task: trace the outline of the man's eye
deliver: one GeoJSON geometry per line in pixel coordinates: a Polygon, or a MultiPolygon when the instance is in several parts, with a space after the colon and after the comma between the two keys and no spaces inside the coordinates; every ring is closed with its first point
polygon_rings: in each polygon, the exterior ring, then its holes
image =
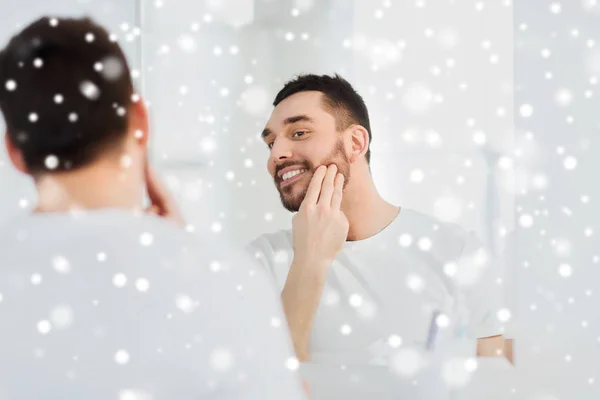
{"type": "Polygon", "coordinates": [[[298,131],[293,134],[294,137],[302,136],[307,132],[303,131],[298,131]]]}
{"type": "Polygon", "coordinates": [[[274,143],[272,142],[271,142],[267,144],[268,148],[271,149],[272,148],[274,143]]]}

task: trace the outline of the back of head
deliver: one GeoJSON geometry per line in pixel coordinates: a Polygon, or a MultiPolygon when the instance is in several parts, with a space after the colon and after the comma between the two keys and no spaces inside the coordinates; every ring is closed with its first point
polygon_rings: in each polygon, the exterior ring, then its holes
{"type": "MultiPolygon", "coordinates": [[[[337,129],[340,131],[345,129],[352,124],[357,124],[363,127],[368,131],[370,144],[372,136],[368,111],[363,99],[357,91],[352,86],[349,82],[337,74],[333,76],[326,75],[304,74],[296,77],[295,79],[288,81],[276,96],[273,105],[275,107],[285,99],[297,93],[309,91],[318,91],[323,93],[323,105],[327,111],[336,118],[337,129]]],[[[364,154],[368,164],[370,161],[370,149],[364,154]]]]}
{"type": "Polygon", "coordinates": [[[88,18],[78,19],[61,19],[44,17],[34,22],[13,37],[0,53],[0,107],[6,123],[8,139],[21,153],[29,173],[33,174],[48,171],[63,171],[83,167],[92,162],[105,151],[119,145],[126,134],[128,121],[126,114],[132,99],[133,87],[127,62],[123,52],[106,30],[88,18]]]}

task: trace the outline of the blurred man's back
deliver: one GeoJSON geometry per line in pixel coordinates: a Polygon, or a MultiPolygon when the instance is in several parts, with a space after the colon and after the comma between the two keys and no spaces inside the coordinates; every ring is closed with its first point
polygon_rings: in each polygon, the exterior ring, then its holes
{"type": "Polygon", "coordinates": [[[168,195],[147,163],[148,120],[143,102],[135,92],[125,56],[108,32],[88,19],[41,19],[19,32],[0,53],[0,108],[7,125],[6,147],[13,166],[33,179],[38,197],[34,214],[15,218],[0,227],[0,399],[21,400],[59,399],[63,400],[258,399],[302,399],[301,383],[294,371],[297,367],[279,299],[263,273],[253,269],[252,261],[239,257],[219,242],[193,240],[182,228],[182,222],[168,195]],[[144,210],[143,193],[147,191],[153,207],[144,210]]]}
{"type": "Polygon", "coordinates": [[[237,257],[214,243],[199,246],[187,233],[156,217],[134,215],[128,211],[106,210],[77,215],[59,214],[42,214],[16,219],[1,229],[0,242],[0,399],[150,399],[247,398],[260,399],[300,397],[297,377],[285,366],[291,353],[286,334],[285,322],[277,305],[277,296],[259,272],[247,269],[248,261],[237,257]]]}

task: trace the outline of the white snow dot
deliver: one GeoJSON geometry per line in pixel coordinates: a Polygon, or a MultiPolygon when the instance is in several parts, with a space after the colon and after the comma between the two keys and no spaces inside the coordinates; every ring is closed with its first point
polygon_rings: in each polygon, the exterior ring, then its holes
{"type": "Polygon", "coordinates": [[[341,326],[340,331],[342,334],[343,335],[347,336],[348,335],[352,332],[352,328],[349,325],[345,324],[341,326]]]}
{"type": "Polygon", "coordinates": [[[406,89],[402,99],[402,103],[404,107],[408,109],[411,113],[418,114],[423,114],[429,111],[434,98],[432,91],[426,85],[422,84],[415,84],[406,89]]]}
{"type": "Polygon", "coordinates": [[[520,113],[523,118],[527,118],[532,116],[533,112],[533,107],[529,104],[522,104],[520,108],[520,113]]]}
{"type": "Polygon", "coordinates": [[[139,278],[135,281],[135,285],[138,291],[143,292],[147,292],[149,289],[150,285],[148,280],[144,278],[139,278]]]}
{"type": "Polygon", "coordinates": [[[43,60],[40,58],[35,58],[33,64],[35,68],[41,68],[43,65],[43,60]]]}
{"type": "Polygon", "coordinates": [[[89,43],[93,42],[95,38],[93,34],[91,33],[87,33],[85,36],[85,40],[89,43]]]}
{"type": "Polygon", "coordinates": [[[73,112],[69,114],[68,118],[70,122],[76,122],[78,119],[78,115],[75,113],[73,112]]]}
{"type": "Polygon", "coordinates": [[[222,227],[221,223],[217,222],[215,222],[211,224],[211,230],[216,233],[220,232],[222,231],[222,227]]]}
{"type": "Polygon", "coordinates": [[[128,363],[130,361],[130,357],[129,353],[125,350],[118,350],[115,354],[114,358],[116,363],[120,365],[124,365],[128,363]]]}
{"type": "Polygon", "coordinates": [[[71,324],[73,320],[73,311],[70,306],[65,305],[61,305],[56,307],[51,310],[50,314],[50,318],[52,325],[58,329],[64,329],[68,328],[71,324]]]}
{"type": "Polygon", "coordinates": [[[9,80],[7,80],[5,84],[5,88],[9,91],[13,91],[16,89],[17,85],[15,81],[11,79],[9,80]]]}
{"type": "Polygon", "coordinates": [[[555,96],[555,101],[561,106],[565,107],[571,104],[573,100],[573,95],[571,91],[563,88],[563,89],[558,90],[555,96]]]}
{"type": "Polygon", "coordinates": [[[58,25],[58,21],[57,18],[51,18],[49,22],[50,26],[55,27],[58,25]]]}
{"type": "Polygon", "coordinates": [[[402,339],[400,336],[393,334],[388,338],[388,342],[389,346],[393,348],[397,348],[401,346],[402,344],[402,339]]]}
{"type": "Polygon", "coordinates": [[[299,362],[297,358],[293,357],[291,357],[287,359],[285,364],[287,368],[293,371],[294,371],[298,370],[299,366],[299,362]]]}
{"type": "Polygon", "coordinates": [[[349,302],[352,307],[356,308],[360,307],[363,303],[363,299],[361,295],[354,293],[349,298],[349,302]]]}
{"type": "Polygon", "coordinates": [[[436,317],[436,324],[441,328],[445,328],[449,326],[450,322],[450,318],[445,314],[441,314],[436,317]]]}
{"type": "Polygon", "coordinates": [[[499,321],[504,323],[505,322],[509,321],[512,315],[511,314],[510,310],[506,309],[507,308],[503,308],[499,310],[498,310],[496,314],[496,316],[499,321]]]}
{"type": "Polygon", "coordinates": [[[281,319],[276,317],[272,317],[274,318],[271,318],[271,326],[276,327],[276,328],[281,326],[281,319]]]}
{"type": "Polygon", "coordinates": [[[120,160],[120,164],[121,168],[126,169],[130,168],[133,164],[133,159],[129,154],[125,154],[121,156],[120,160]]]}
{"type": "Polygon", "coordinates": [[[425,286],[425,282],[421,276],[414,274],[412,274],[407,277],[406,282],[407,287],[416,293],[420,293],[424,288],[425,286]]]}
{"type": "Polygon", "coordinates": [[[31,277],[31,283],[34,285],[39,285],[42,281],[42,276],[38,273],[33,273],[31,277]]]}
{"type": "Polygon", "coordinates": [[[61,94],[56,94],[54,97],[54,102],[57,104],[61,104],[63,102],[64,98],[61,94]]]}
{"type": "Polygon", "coordinates": [[[585,195],[582,195],[580,198],[581,202],[585,204],[589,203],[589,196],[585,195]]]}
{"type": "Polygon", "coordinates": [[[80,87],[79,87],[82,94],[87,98],[91,100],[95,100],[99,98],[100,94],[100,90],[99,89],[92,81],[87,80],[82,82],[81,81],[80,87]]]}
{"type": "Polygon", "coordinates": [[[184,52],[189,54],[192,53],[196,50],[197,46],[196,41],[193,36],[192,36],[188,34],[183,34],[185,35],[181,35],[178,39],[178,44],[181,50],[184,52]]]}
{"type": "Polygon", "coordinates": [[[152,245],[154,238],[152,234],[148,232],[145,232],[140,235],[140,244],[143,246],[147,246],[145,247],[152,245]]]}
{"type": "Polygon", "coordinates": [[[65,258],[61,256],[55,256],[52,260],[53,267],[57,272],[65,274],[69,272],[70,272],[70,266],[69,261],[65,258]]]}
{"type": "Polygon", "coordinates": [[[562,10],[561,4],[558,2],[553,2],[550,6],[550,11],[554,14],[560,14],[562,10]]]}
{"type": "Polygon", "coordinates": [[[478,131],[473,134],[473,139],[474,143],[478,145],[482,145],[486,143],[487,141],[487,137],[484,131],[478,131]]]}
{"type": "Polygon", "coordinates": [[[575,157],[571,156],[566,156],[563,162],[564,167],[568,170],[572,170],[576,168],[577,164],[577,160],[575,157]]]}
{"type": "Polygon", "coordinates": [[[182,294],[177,296],[175,300],[176,306],[179,309],[185,313],[189,313],[195,310],[195,305],[193,301],[188,295],[182,294]]]}
{"type": "Polygon", "coordinates": [[[432,240],[426,237],[422,237],[424,238],[419,239],[418,244],[419,249],[423,251],[429,251],[432,247],[432,240]]]}
{"type": "Polygon", "coordinates": [[[45,159],[45,165],[49,170],[53,170],[57,168],[59,164],[59,160],[57,156],[53,155],[48,155],[45,159]]]}
{"type": "Polygon", "coordinates": [[[119,288],[121,288],[125,286],[127,282],[127,278],[125,274],[121,273],[116,273],[118,274],[115,274],[112,281],[115,286],[119,288]]]}
{"type": "Polygon", "coordinates": [[[469,372],[473,372],[477,369],[478,365],[478,364],[475,358],[470,358],[466,360],[464,365],[466,370],[469,372]]]}
{"type": "Polygon", "coordinates": [[[106,261],[107,257],[106,253],[102,252],[98,252],[100,253],[97,253],[97,259],[99,262],[103,262],[106,261]]]}
{"type": "Polygon", "coordinates": [[[120,59],[114,56],[109,56],[105,58],[101,61],[102,68],[101,73],[104,78],[108,81],[113,82],[117,80],[122,75],[125,70],[124,66],[120,59]]]}
{"type": "Polygon", "coordinates": [[[37,323],[37,328],[38,332],[45,336],[47,334],[51,331],[52,327],[51,323],[47,320],[42,320],[37,323]]]}
{"type": "Polygon", "coordinates": [[[402,234],[399,238],[398,242],[401,247],[407,247],[411,246],[413,240],[411,235],[409,234],[402,234]]]}
{"type": "Polygon", "coordinates": [[[405,348],[398,351],[393,357],[391,361],[391,366],[393,371],[399,375],[406,377],[411,377],[415,375],[421,368],[423,364],[423,358],[421,354],[416,349],[410,348],[405,348]]]}
{"type": "Polygon", "coordinates": [[[559,267],[559,275],[565,278],[570,277],[572,274],[572,267],[568,264],[561,264],[559,267]]]}
{"type": "Polygon", "coordinates": [[[218,272],[221,268],[221,264],[217,261],[212,261],[210,265],[210,269],[214,272],[218,272]]]}
{"type": "Polygon", "coordinates": [[[419,183],[423,181],[425,176],[425,175],[423,171],[419,169],[415,169],[411,171],[410,176],[410,181],[414,183],[419,183]]]}
{"type": "Polygon", "coordinates": [[[458,271],[458,267],[456,263],[450,262],[448,263],[446,263],[443,268],[445,274],[450,277],[455,276],[458,271]]]}
{"type": "Polygon", "coordinates": [[[233,354],[229,350],[225,349],[216,349],[211,353],[210,360],[211,367],[218,372],[223,372],[229,370],[233,366],[234,360],[233,354]]]}
{"type": "Polygon", "coordinates": [[[533,218],[531,215],[527,214],[524,214],[519,217],[519,222],[520,226],[524,228],[528,228],[532,226],[533,224],[533,218]]]}
{"type": "Polygon", "coordinates": [[[34,122],[38,121],[38,114],[36,113],[30,113],[29,116],[29,121],[33,123],[34,122]]]}

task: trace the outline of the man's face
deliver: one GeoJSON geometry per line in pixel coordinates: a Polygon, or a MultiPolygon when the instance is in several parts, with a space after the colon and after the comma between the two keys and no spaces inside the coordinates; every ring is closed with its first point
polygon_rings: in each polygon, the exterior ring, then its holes
{"type": "Polygon", "coordinates": [[[308,91],[295,94],[282,101],[274,110],[263,133],[263,137],[270,150],[270,154],[267,167],[279,192],[283,206],[288,210],[294,212],[298,211],[307,191],[311,179],[316,169],[321,165],[337,164],[338,172],[344,175],[346,185],[350,177],[350,166],[341,135],[337,130],[335,117],[325,110],[322,103],[323,93],[316,91],[308,91]]]}

